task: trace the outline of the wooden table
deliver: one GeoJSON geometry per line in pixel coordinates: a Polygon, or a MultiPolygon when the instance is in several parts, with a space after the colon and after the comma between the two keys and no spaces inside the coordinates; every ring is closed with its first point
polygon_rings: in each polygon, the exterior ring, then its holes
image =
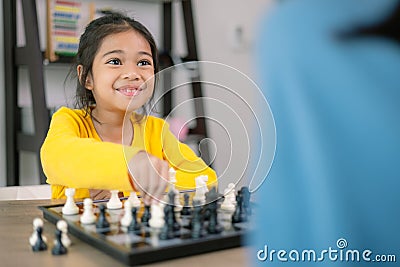
{"type": "MultiPolygon", "coordinates": [[[[96,266],[125,266],[125,265],[89,245],[70,235],[73,245],[68,249],[68,254],[60,256],[55,256],[51,255],[51,243],[54,239],[55,226],[44,219],[44,234],[49,240],[49,250],[42,252],[33,252],[29,244],[28,240],[33,231],[32,221],[35,217],[39,217],[43,219],[42,213],[37,207],[41,205],[49,205],[63,203],[63,200],[32,200],[28,201],[16,200],[14,201],[0,201],[0,266],[55,266],[59,267],[68,266],[83,266],[87,267],[96,266]]],[[[147,265],[148,266],[188,266],[192,267],[201,266],[227,266],[231,267],[242,266],[248,266],[250,261],[247,257],[246,248],[242,247],[171,260],[147,265]]]]}

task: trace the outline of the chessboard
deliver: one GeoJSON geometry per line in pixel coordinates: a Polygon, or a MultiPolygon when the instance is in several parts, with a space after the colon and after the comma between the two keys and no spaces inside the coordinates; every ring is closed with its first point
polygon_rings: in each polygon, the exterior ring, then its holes
{"type": "MultiPolygon", "coordinates": [[[[170,233],[161,238],[162,230],[155,230],[145,223],[141,221],[147,209],[142,204],[137,213],[138,229],[134,230],[122,226],[121,220],[126,212],[124,208],[127,198],[119,198],[124,206],[119,209],[107,209],[106,204],[110,200],[92,201],[93,213],[98,221],[99,216],[104,216],[109,223],[109,229],[104,231],[97,228],[96,223],[90,224],[83,224],[80,219],[84,211],[84,202],[75,202],[80,211],[74,215],[63,214],[63,208],[64,204],[44,206],[39,206],[45,219],[54,224],[61,220],[67,221],[68,227],[68,232],[76,237],[127,265],[138,265],[193,255],[236,247],[243,245],[243,238],[250,228],[248,220],[232,220],[233,216],[238,215],[239,208],[229,211],[221,209],[222,197],[211,203],[195,206],[189,206],[178,209],[172,205],[174,213],[174,220],[180,226],[171,230],[174,234],[170,233]],[[202,224],[197,224],[197,234],[193,235],[193,223],[194,217],[193,213],[202,224]],[[214,219],[210,218],[210,209],[214,209],[214,219]],[[212,222],[213,230],[209,232],[212,222]],[[187,214],[181,211],[186,210],[187,214]]],[[[177,195],[181,198],[193,197],[193,192],[181,192],[177,195]]],[[[239,210],[247,208],[241,204],[239,210]]]]}

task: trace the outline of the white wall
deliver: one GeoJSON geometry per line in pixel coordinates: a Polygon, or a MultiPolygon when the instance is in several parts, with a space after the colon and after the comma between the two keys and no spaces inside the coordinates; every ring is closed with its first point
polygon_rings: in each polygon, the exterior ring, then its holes
{"type": "Polygon", "coordinates": [[[210,85],[205,87],[205,92],[208,97],[221,101],[225,104],[219,104],[215,101],[208,101],[206,106],[208,115],[218,120],[221,124],[212,123],[210,130],[210,136],[214,139],[218,149],[215,167],[219,175],[220,191],[230,182],[238,182],[239,186],[245,183],[250,153],[252,153],[256,144],[251,135],[254,128],[254,114],[250,108],[254,108],[257,98],[256,92],[257,88],[244,76],[247,75],[250,79],[255,80],[256,67],[253,52],[253,48],[256,37],[257,27],[260,17],[271,1],[266,0],[233,1],[229,0],[203,0],[194,2],[200,59],[226,64],[234,69],[216,67],[206,68],[202,73],[205,80],[216,81],[227,87],[223,89],[210,85]],[[231,107],[233,111],[226,108],[231,107]],[[229,134],[230,139],[226,139],[229,134]]]}
{"type": "MultiPolygon", "coordinates": [[[[236,180],[244,167],[243,163],[247,162],[247,143],[239,141],[246,139],[246,132],[251,126],[251,112],[242,100],[235,96],[232,92],[236,92],[240,95],[248,91],[249,81],[244,79],[242,74],[232,75],[233,68],[255,80],[255,69],[252,51],[258,21],[261,14],[272,0],[256,0],[242,1],[220,0],[194,0],[193,2],[199,57],[202,60],[212,61],[229,65],[221,72],[232,76],[226,77],[212,68],[202,69],[201,76],[206,81],[218,81],[230,87],[229,90],[220,90],[212,86],[205,86],[205,95],[211,99],[220,100],[222,104],[217,106],[215,101],[207,101],[206,110],[208,116],[218,121],[222,124],[210,123],[210,137],[215,143],[218,151],[214,166],[223,178],[220,183],[223,188],[227,183],[236,180]],[[226,105],[233,107],[244,124],[239,124],[234,115],[229,114],[230,110],[226,109],[226,105]],[[235,143],[229,143],[226,131],[235,143]],[[231,153],[235,154],[230,163],[228,159],[231,153]],[[232,145],[234,145],[234,150],[232,153],[232,145]],[[230,82],[225,81],[228,77],[230,82]]],[[[113,7],[122,8],[127,5],[126,10],[149,28],[157,40],[161,40],[160,27],[161,10],[157,5],[140,2],[130,1],[113,1],[113,7]]],[[[46,67],[45,77],[46,81],[46,94],[49,108],[67,103],[73,89],[68,87],[64,90],[63,83],[68,67],[46,67]]],[[[175,16],[174,25],[174,52],[181,56],[185,56],[185,40],[181,10],[179,3],[174,2],[174,12],[175,16]]],[[[24,119],[24,128],[27,132],[32,131],[29,94],[29,84],[26,77],[26,70],[21,70],[21,79],[19,86],[20,105],[26,108],[24,119]]],[[[22,184],[37,184],[39,180],[37,176],[32,174],[32,168],[36,168],[34,156],[24,153],[21,159],[24,167],[21,171],[22,184]]],[[[0,186],[5,184],[6,179],[5,160],[5,136],[4,129],[5,117],[1,115],[0,124],[0,186]]],[[[43,11],[43,0],[37,0],[40,24],[44,25],[44,16],[40,16],[43,11]]],[[[0,63],[0,87],[4,82],[4,66],[0,63]]],[[[254,103],[254,98],[246,93],[245,99],[251,107],[254,103]]],[[[43,45],[45,42],[44,34],[45,30],[42,25],[40,38],[43,45]]],[[[0,89],[0,103],[3,108],[4,91],[0,89]]],[[[97,5],[107,6],[107,1],[96,1],[97,5]]],[[[19,43],[24,43],[24,38],[19,33],[19,43]]],[[[183,112],[183,116],[193,114],[193,112],[183,112]]],[[[2,17],[0,21],[1,27],[3,23],[2,17]]],[[[0,57],[4,63],[2,52],[0,57]]],[[[3,51],[3,41],[0,45],[3,51]]]]}

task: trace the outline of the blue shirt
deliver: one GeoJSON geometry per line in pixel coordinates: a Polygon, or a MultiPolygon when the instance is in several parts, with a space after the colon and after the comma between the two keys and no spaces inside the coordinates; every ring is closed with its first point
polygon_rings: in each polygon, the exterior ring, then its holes
{"type": "Polygon", "coordinates": [[[376,260],[377,255],[394,255],[400,260],[400,45],[391,40],[375,37],[363,37],[346,40],[340,37],[343,32],[384,19],[399,1],[388,0],[377,1],[369,0],[299,0],[295,1],[282,1],[270,10],[261,26],[262,31],[258,44],[257,55],[262,89],[270,105],[276,124],[277,143],[275,159],[269,174],[262,186],[255,194],[257,205],[254,234],[249,237],[252,247],[250,258],[254,264],[279,266],[286,261],[300,266],[354,266],[357,262],[362,266],[376,260]],[[278,259],[278,250],[283,250],[278,259]],[[276,250],[270,258],[271,250],[276,250]]]}

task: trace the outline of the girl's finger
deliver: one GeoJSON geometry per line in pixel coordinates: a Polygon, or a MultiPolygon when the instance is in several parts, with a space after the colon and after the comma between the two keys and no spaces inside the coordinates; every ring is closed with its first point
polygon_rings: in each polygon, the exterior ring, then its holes
{"type": "Polygon", "coordinates": [[[163,161],[161,165],[161,167],[159,173],[160,174],[159,181],[158,185],[154,194],[155,196],[156,200],[160,201],[162,198],[168,183],[168,173],[169,167],[167,162],[163,161]]]}

